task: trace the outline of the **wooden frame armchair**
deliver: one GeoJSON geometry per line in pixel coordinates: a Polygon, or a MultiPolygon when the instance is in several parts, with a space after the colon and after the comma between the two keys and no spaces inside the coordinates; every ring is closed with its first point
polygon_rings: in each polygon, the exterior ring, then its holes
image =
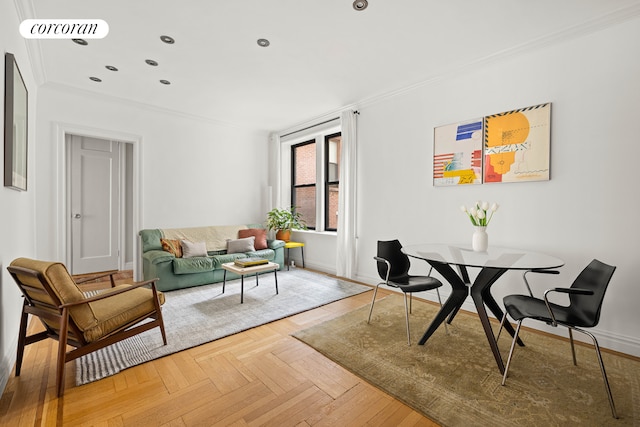
{"type": "MultiPolygon", "coordinates": [[[[114,285],[113,272],[105,273],[111,277],[111,288],[91,297],[86,297],[73,279],[63,264],[56,262],[39,261],[25,258],[17,258],[7,268],[23,294],[24,300],[20,323],[15,374],[17,378],[20,374],[25,346],[50,338],[58,341],[56,385],[58,397],[64,394],[64,375],[66,363],[104,347],[159,326],[165,346],[167,342],[161,310],[161,306],[164,302],[164,295],[156,290],[155,279],[133,284],[114,285]],[[39,318],[45,327],[44,331],[28,336],[26,334],[29,313],[39,318]],[[75,347],[67,352],[67,345],[75,347]],[[152,320],[138,324],[147,319],[152,320]]],[[[92,280],[101,276],[94,276],[85,280],[92,280]]]]}

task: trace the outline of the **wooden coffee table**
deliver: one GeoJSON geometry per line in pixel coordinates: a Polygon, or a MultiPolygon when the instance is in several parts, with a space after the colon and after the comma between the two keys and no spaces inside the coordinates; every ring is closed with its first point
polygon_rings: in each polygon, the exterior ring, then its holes
{"type": "Polygon", "coordinates": [[[247,267],[239,267],[234,262],[226,263],[221,265],[224,270],[223,285],[222,291],[224,294],[226,283],[226,279],[227,271],[240,275],[241,281],[241,303],[243,303],[244,281],[244,275],[256,274],[256,286],[258,286],[258,273],[272,271],[274,272],[276,293],[278,295],[277,271],[279,264],[271,262],[265,264],[247,267]]]}

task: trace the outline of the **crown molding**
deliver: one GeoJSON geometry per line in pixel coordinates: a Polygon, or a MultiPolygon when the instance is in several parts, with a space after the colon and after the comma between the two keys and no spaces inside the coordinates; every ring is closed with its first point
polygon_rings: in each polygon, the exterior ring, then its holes
{"type": "Polygon", "coordinates": [[[70,93],[81,96],[95,98],[99,98],[105,101],[120,105],[124,105],[135,108],[146,110],[151,112],[160,113],[183,118],[217,125],[217,126],[248,130],[260,130],[252,126],[220,120],[168,108],[158,106],[129,99],[116,96],[79,88],[73,86],[60,83],[47,82],[41,87],[64,93],[70,93]]]}

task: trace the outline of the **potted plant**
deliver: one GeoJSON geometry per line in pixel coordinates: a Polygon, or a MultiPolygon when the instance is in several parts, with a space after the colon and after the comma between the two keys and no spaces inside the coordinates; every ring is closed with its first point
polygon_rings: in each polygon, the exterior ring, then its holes
{"type": "Polygon", "coordinates": [[[291,230],[307,230],[306,222],[302,218],[302,214],[298,211],[296,206],[291,206],[290,208],[286,209],[275,208],[267,213],[266,228],[270,230],[276,230],[276,239],[288,242],[290,239],[290,234],[291,230]]]}

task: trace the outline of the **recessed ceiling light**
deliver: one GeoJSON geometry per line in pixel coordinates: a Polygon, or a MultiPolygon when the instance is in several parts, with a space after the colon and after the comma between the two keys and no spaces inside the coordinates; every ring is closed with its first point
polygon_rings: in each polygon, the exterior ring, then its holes
{"type": "Polygon", "coordinates": [[[161,83],[165,85],[170,85],[171,83],[170,81],[166,80],[162,79],[164,80],[160,80],[160,84],[161,83]]]}
{"type": "Polygon", "coordinates": [[[106,65],[105,68],[111,71],[118,71],[118,68],[115,67],[110,65],[106,65]]]}
{"type": "Polygon", "coordinates": [[[158,62],[157,62],[154,60],[149,59],[145,60],[146,63],[151,66],[158,66],[158,62]]]}
{"type": "Polygon", "coordinates": [[[361,11],[367,8],[368,6],[368,1],[366,0],[355,0],[353,3],[353,8],[357,11],[361,11]]]}
{"type": "Polygon", "coordinates": [[[82,39],[72,39],[73,42],[80,45],[84,46],[88,45],[88,42],[86,40],[82,39]]]}
{"type": "Polygon", "coordinates": [[[172,37],[164,35],[163,35],[159,38],[165,43],[170,44],[174,44],[175,42],[175,41],[172,37]]]}
{"type": "Polygon", "coordinates": [[[102,82],[102,80],[100,78],[96,77],[92,77],[94,76],[88,78],[91,78],[89,79],[95,82],[102,82]]]}
{"type": "Polygon", "coordinates": [[[262,47],[268,47],[270,44],[269,40],[261,38],[257,40],[257,44],[262,47]]]}

